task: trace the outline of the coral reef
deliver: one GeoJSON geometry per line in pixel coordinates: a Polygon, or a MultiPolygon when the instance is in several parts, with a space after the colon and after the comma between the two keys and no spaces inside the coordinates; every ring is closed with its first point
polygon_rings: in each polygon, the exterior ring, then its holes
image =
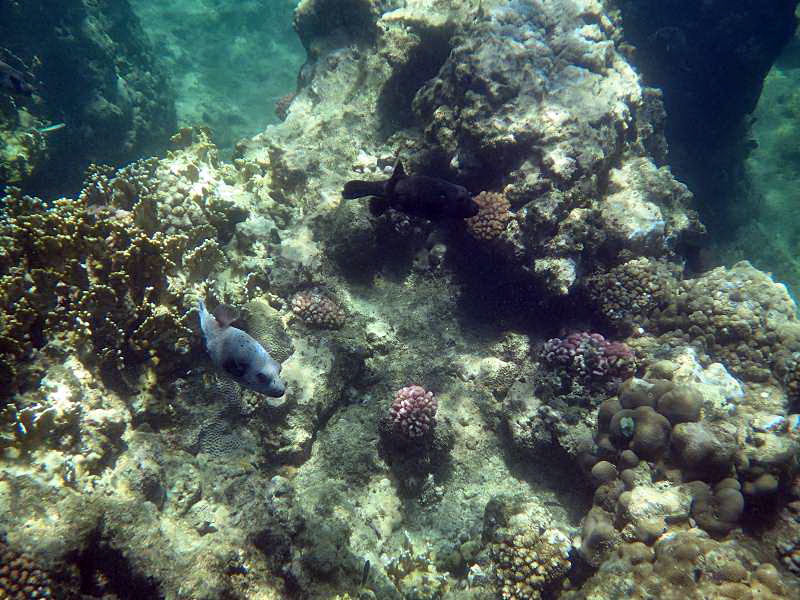
{"type": "Polygon", "coordinates": [[[691,193],[664,165],[663,108],[658,91],[644,88],[631,65],[617,15],[597,1],[303,0],[293,22],[309,55],[283,120],[235,146],[232,165],[224,162],[206,127],[179,130],[167,155],[138,161],[124,168],[92,166],[77,197],[48,201],[11,189],[0,209],[0,350],[6,379],[0,411],[0,517],[9,546],[27,551],[44,566],[65,565],[85,595],[190,600],[308,598],[454,599],[624,597],[797,597],[798,497],[797,308],[785,288],[746,262],[698,274],[686,267],[685,249],[704,231],[690,207],[691,193]],[[351,179],[384,180],[398,156],[413,174],[437,176],[483,193],[478,221],[433,223],[404,215],[371,215],[366,202],[342,200],[342,183],[351,179]],[[197,299],[241,308],[240,327],[262,342],[281,365],[287,393],[268,399],[214,371],[200,345],[197,299]]]}
{"type": "Polygon", "coordinates": [[[0,597],[10,600],[45,600],[60,597],[55,595],[48,574],[37,566],[31,557],[13,551],[0,539],[0,597]]]}
{"type": "Polygon", "coordinates": [[[308,326],[324,329],[339,329],[344,325],[346,316],[344,311],[337,302],[318,290],[314,289],[299,292],[292,297],[291,302],[292,312],[308,326]]]}
{"type": "Polygon", "coordinates": [[[394,429],[401,434],[410,438],[422,437],[434,428],[436,421],[435,417],[438,405],[433,393],[418,385],[412,385],[401,388],[397,391],[389,411],[389,415],[394,429]]]}

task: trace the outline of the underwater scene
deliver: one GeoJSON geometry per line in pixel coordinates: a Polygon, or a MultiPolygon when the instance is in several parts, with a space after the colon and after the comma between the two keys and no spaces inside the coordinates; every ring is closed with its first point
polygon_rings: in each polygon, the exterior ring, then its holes
{"type": "Polygon", "coordinates": [[[0,600],[798,600],[800,592],[800,68],[797,0],[0,0],[0,600]]]}

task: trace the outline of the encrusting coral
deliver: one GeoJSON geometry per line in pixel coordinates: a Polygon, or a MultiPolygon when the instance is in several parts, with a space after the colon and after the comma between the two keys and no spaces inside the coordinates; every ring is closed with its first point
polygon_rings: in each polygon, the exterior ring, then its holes
{"type": "Polygon", "coordinates": [[[656,597],[668,600],[737,599],[751,599],[780,600],[794,597],[781,573],[770,562],[763,562],[746,547],[735,542],[722,542],[711,539],[702,530],[690,529],[663,536],[651,547],[637,541],[629,541],[622,544],[578,590],[568,591],[559,596],[565,600],[580,600],[616,597],[621,589],[626,590],[625,597],[639,599],[656,597]]]}

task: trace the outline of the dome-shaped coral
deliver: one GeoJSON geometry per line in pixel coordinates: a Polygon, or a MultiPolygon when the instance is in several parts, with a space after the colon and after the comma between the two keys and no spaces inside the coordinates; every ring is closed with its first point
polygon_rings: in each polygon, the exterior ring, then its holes
{"type": "Polygon", "coordinates": [[[309,326],[324,329],[340,329],[344,324],[346,315],[341,306],[328,296],[317,290],[306,290],[296,293],[290,302],[293,313],[309,326]]]}
{"type": "Polygon", "coordinates": [[[467,229],[475,238],[488,241],[496,238],[504,232],[509,221],[513,218],[513,214],[510,210],[510,204],[504,195],[500,193],[483,191],[473,199],[479,207],[479,213],[473,217],[466,219],[467,229]]]}

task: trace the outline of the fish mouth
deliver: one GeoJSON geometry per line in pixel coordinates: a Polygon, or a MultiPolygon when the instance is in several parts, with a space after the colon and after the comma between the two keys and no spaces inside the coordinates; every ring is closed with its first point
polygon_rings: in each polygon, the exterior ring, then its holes
{"type": "Polygon", "coordinates": [[[281,397],[285,394],[286,388],[285,384],[281,383],[272,383],[264,393],[269,397],[277,398],[281,397]]]}

